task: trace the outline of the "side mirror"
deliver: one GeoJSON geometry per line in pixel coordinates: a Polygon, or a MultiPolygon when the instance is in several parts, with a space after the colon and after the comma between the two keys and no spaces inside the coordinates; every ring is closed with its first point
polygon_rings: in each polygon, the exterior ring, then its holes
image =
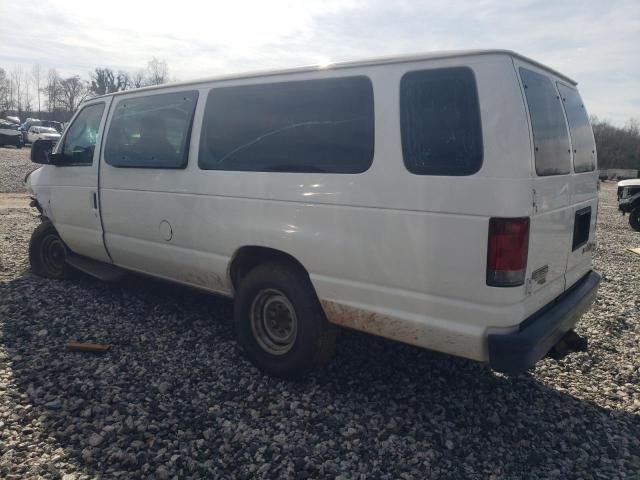
{"type": "Polygon", "coordinates": [[[63,155],[59,153],[52,153],[53,148],[55,145],[56,141],[40,139],[33,143],[31,150],[31,160],[33,163],[49,165],[59,165],[63,163],[63,155]]]}

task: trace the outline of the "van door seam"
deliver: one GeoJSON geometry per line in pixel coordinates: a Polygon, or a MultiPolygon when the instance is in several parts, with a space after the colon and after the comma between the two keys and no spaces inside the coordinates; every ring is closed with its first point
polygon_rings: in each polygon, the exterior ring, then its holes
{"type": "Polygon", "coordinates": [[[107,124],[113,103],[113,96],[111,96],[104,120],[103,128],[101,133],[100,144],[100,148],[98,154],[97,190],[98,204],[98,215],[100,220],[102,243],[103,241],[103,247],[111,263],[115,264],[107,246],[102,212],[101,195],[101,185],[100,178],[101,180],[102,161],[101,161],[103,154],[105,139],[105,133],[107,129],[107,124]]]}

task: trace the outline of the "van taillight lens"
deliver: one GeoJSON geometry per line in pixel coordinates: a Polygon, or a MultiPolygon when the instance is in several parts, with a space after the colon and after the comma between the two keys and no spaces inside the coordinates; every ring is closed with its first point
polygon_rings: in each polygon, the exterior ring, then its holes
{"type": "Polygon", "coordinates": [[[530,221],[527,216],[522,218],[491,218],[489,224],[488,252],[487,257],[487,272],[486,281],[489,286],[507,287],[523,285],[524,281],[527,263],[530,221]]]}

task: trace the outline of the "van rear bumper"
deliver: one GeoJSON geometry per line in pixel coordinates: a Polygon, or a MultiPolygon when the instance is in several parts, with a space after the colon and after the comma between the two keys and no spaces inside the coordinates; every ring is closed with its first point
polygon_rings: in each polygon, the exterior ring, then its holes
{"type": "Polygon", "coordinates": [[[547,353],[566,333],[574,327],[578,320],[590,307],[594,301],[596,296],[601,277],[598,273],[591,271],[568,290],[542,309],[535,313],[520,324],[518,330],[509,334],[489,334],[488,339],[489,363],[494,370],[509,374],[515,374],[520,373],[530,368],[547,353]]]}

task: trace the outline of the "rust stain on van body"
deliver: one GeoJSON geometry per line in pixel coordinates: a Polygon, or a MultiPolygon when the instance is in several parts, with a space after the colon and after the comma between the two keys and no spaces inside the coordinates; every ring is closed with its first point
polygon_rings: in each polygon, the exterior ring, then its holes
{"type": "Polygon", "coordinates": [[[347,306],[332,301],[324,300],[320,301],[329,322],[334,324],[388,338],[418,346],[423,346],[421,339],[422,333],[420,328],[417,328],[409,323],[400,319],[378,313],[347,306]]]}
{"type": "Polygon", "coordinates": [[[198,274],[190,272],[180,272],[177,276],[177,280],[182,282],[202,288],[207,290],[211,290],[216,292],[228,294],[230,290],[221,276],[213,272],[209,272],[202,274],[198,274]]]}
{"type": "Polygon", "coordinates": [[[460,356],[472,355],[479,360],[483,355],[473,348],[469,351],[469,346],[463,335],[458,335],[450,331],[445,331],[426,324],[418,324],[404,319],[339,304],[328,300],[320,300],[327,319],[330,323],[379,336],[404,343],[420,347],[460,356]]]}

